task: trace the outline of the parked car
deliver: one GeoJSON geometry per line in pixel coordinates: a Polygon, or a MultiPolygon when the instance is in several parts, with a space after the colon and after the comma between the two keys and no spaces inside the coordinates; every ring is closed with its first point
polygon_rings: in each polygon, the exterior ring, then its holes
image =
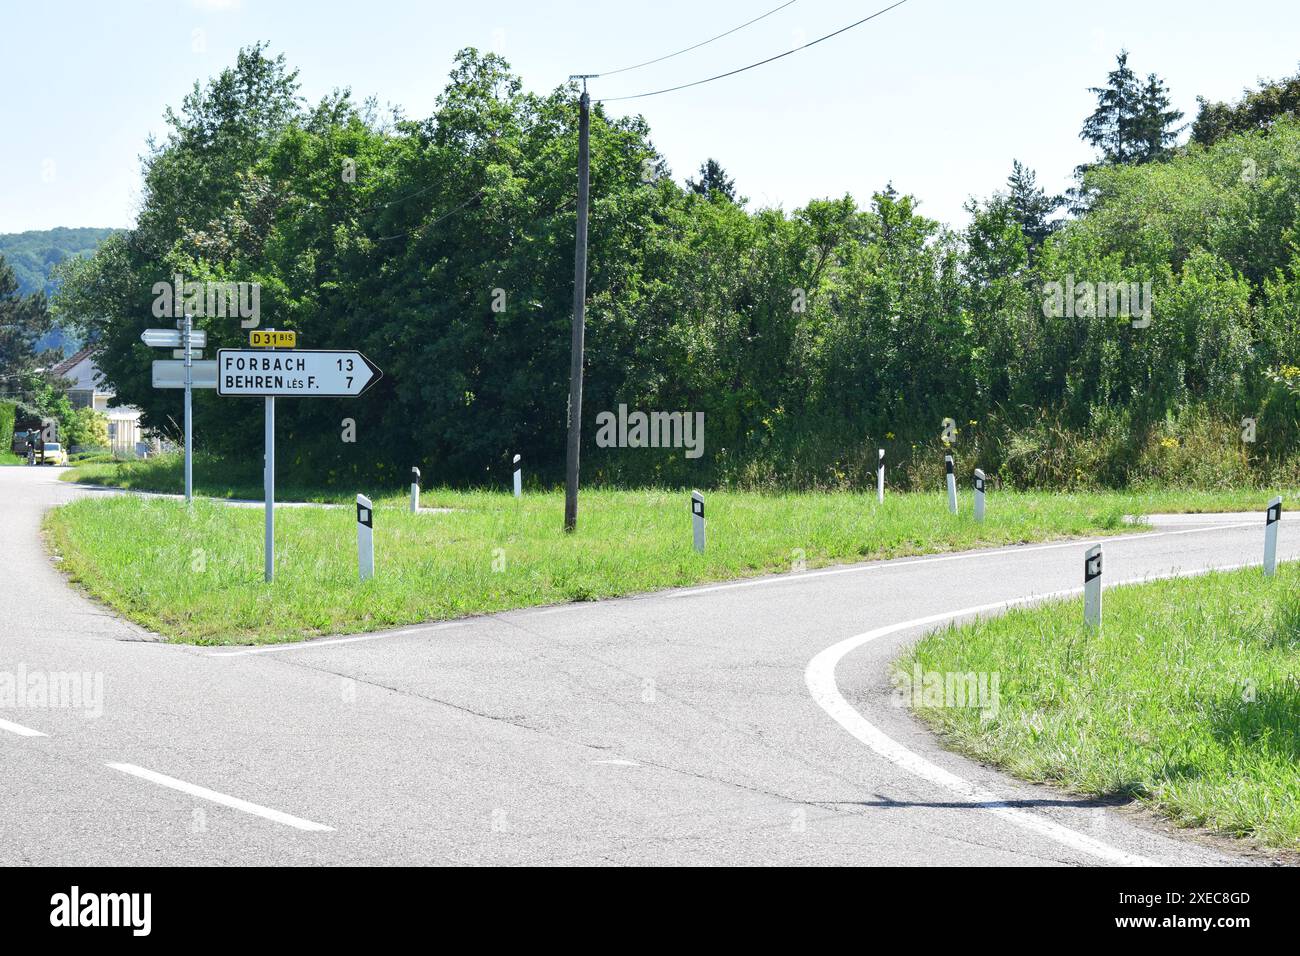
{"type": "Polygon", "coordinates": [[[67,453],[63,450],[61,443],[57,442],[44,442],[43,447],[43,464],[66,466],[68,463],[67,453]]]}

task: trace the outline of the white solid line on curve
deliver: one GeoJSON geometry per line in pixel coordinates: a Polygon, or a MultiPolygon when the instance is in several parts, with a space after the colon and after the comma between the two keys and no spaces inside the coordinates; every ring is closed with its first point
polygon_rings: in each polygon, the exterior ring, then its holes
{"type": "Polygon", "coordinates": [[[334,828],[307,820],[218,792],[131,764],[108,762],[109,767],[162,786],[305,831],[332,832],[334,828]]]}
{"type": "Polygon", "coordinates": [[[47,735],[42,732],[5,720],[0,719],[0,730],[6,730],[19,736],[28,737],[43,737],[47,735]]]}
{"type": "Polygon", "coordinates": [[[210,652],[205,656],[216,657],[236,657],[299,650],[304,650],[329,646],[428,633],[448,628],[460,626],[465,622],[456,621],[443,623],[429,627],[420,627],[347,637],[304,641],[300,642],[239,650],[210,652]]]}
{"type": "MultiPolygon", "coordinates": [[[[913,565],[991,557],[1002,554],[1017,554],[1077,547],[1086,539],[1075,539],[1063,542],[1038,545],[1016,545],[990,550],[979,550],[907,559],[888,559],[864,564],[785,574],[729,583],[684,589],[667,593],[665,597],[688,597],[717,591],[796,581],[832,575],[890,570],[913,565]]],[[[1174,536],[1255,527],[1257,523],[1241,523],[1229,525],[1223,524],[1200,528],[1105,537],[1098,540],[1108,544],[1146,541],[1167,536],[1174,536]]]]}
{"type": "MultiPolygon", "coordinates": [[[[896,741],[867,720],[841,695],[835,679],[835,669],[843,657],[870,641],[902,631],[970,616],[1078,594],[1082,586],[1038,595],[1034,595],[944,612],[883,627],[847,638],[820,652],[809,662],[805,674],[806,685],[817,704],[852,735],[881,756],[908,771],[967,799],[1016,825],[1103,860],[1123,865],[1160,865],[1144,857],[1123,851],[1057,823],[1039,814],[1012,805],[992,792],[922,757],[896,741]]],[[[1176,571],[1118,582],[1114,586],[1239,569],[1255,565],[1235,564],[1201,569],[1183,574],[1176,571]]]]}

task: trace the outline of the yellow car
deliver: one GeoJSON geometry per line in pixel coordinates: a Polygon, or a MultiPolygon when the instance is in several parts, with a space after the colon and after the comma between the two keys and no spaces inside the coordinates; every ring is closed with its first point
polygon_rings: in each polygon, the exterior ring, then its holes
{"type": "Polygon", "coordinates": [[[62,448],[61,443],[55,442],[45,442],[43,446],[43,463],[51,465],[64,466],[68,464],[67,454],[62,448]]]}

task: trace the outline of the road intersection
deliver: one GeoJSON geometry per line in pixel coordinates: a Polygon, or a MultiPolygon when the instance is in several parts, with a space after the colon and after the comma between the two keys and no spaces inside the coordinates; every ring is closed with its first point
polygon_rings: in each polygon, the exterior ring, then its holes
{"type": "MultiPolygon", "coordinates": [[[[1152,823],[1144,814],[1020,782],[946,751],[910,713],[897,706],[887,665],[914,637],[962,612],[1076,588],[1084,542],[1072,541],[838,567],[598,602],[540,608],[298,644],[248,649],[166,645],[74,591],[51,563],[38,537],[43,510],[88,492],[58,481],[54,469],[0,468],[1,557],[9,579],[0,627],[0,672],[103,674],[102,714],[52,707],[0,711],[0,828],[0,863],[7,864],[1057,864],[1240,864],[1262,859],[1152,823]]],[[[1263,514],[1185,517],[1106,542],[1108,580],[1136,579],[1260,561],[1263,514]]],[[[1292,560],[1300,550],[1284,530],[1279,555],[1292,560]]]]}

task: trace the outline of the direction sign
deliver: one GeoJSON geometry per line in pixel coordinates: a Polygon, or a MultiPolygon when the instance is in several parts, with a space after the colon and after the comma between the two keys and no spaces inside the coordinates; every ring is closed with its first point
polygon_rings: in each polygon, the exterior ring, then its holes
{"type": "MultiPolygon", "coordinates": [[[[172,350],[173,359],[184,359],[186,356],[186,350],[182,348],[177,348],[172,350]]],[[[189,358],[197,360],[202,359],[203,355],[202,351],[192,347],[189,351],[189,358]]]]}
{"type": "Polygon", "coordinates": [[[296,332],[288,330],[252,330],[249,334],[249,345],[255,347],[278,348],[296,348],[296,332]]]}
{"type": "Polygon", "coordinates": [[[382,376],[382,372],[360,352],[349,350],[307,350],[278,352],[246,349],[220,349],[217,354],[218,375],[216,385],[218,394],[225,396],[307,397],[351,397],[359,395],[382,376]]]}
{"type": "MultiPolygon", "coordinates": [[[[185,362],[181,360],[155,360],[152,364],[152,383],[154,388],[184,388],[185,380],[185,362]]],[[[193,388],[215,388],[217,384],[217,360],[198,360],[191,363],[191,384],[193,388]]]]}
{"type": "MultiPolygon", "coordinates": [[[[183,334],[181,330],[163,329],[145,329],[141,336],[141,340],[147,345],[155,347],[181,347],[183,343],[183,334]]],[[[206,330],[195,330],[190,333],[190,348],[195,349],[201,349],[207,346],[206,335],[206,330]]]]}

